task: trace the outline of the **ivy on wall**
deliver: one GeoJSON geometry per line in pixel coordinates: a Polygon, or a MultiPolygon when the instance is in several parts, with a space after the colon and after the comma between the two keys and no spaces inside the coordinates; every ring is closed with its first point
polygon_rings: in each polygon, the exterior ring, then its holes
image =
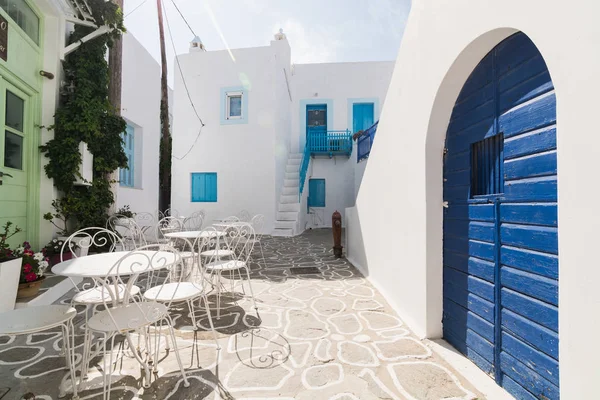
{"type": "MultiPolygon", "coordinates": [[[[122,10],[111,1],[99,0],[87,0],[98,26],[108,25],[113,31],[81,44],[79,48],[67,56],[63,64],[65,86],[61,89],[59,105],[56,111],[54,125],[49,128],[54,130],[54,138],[41,147],[41,152],[50,160],[45,167],[46,175],[53,180],[62,197],[53,204],[57,212],[67,217],[73,229],[90,226],[104,226],[107,216],[107,211],[114,201],[111,173],[117,169],[127,167],[127,158],[123,150],[123,141],[121,136],[127,126],[125,120],[118,115],[108,99],[109,71],[106,56],[107,49],[124,31],[122,10]],[[88,149],[93,155],[93,180],[89,186],[75,185],[77,178],[83,178],[78,171],[82,160],[78,149],[81,142],[87,143],[88,149]]],[[[95,29],[77,25],[69,37],[69,43],[75,43],[95,29]]],[[[53,214],[47,214],[44,219],[52,219],[53,214]]]]}

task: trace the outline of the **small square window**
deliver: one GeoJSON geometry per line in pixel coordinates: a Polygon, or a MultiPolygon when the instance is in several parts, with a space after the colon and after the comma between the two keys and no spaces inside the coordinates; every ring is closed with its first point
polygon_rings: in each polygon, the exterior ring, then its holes
{"type": "Polygon", "coordinates": [[[243,92],[228,92],[226,96],[226,119],[242,119],[242,102],[243,92]]]}
{"type": "Polygon", "coordinates": [[[191,173],[191,202],[217,202],[217,173],[191,173]]]}
{"type": "Polygon", "coordinates": [[[501,173],[501,169],[503,162],[503,134],[499,134],[475,143],[471,144],[471,197],[499,194],[504,193],[504,180],[501,173]]]}

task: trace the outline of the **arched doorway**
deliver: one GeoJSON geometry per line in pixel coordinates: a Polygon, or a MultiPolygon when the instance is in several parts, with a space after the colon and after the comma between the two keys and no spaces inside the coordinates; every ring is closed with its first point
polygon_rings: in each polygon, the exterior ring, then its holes
{"type": "Polygon", "coordinates": [[[546,64],[532,41],[524,33],[517,33],[503,41],[485,56],[466,81],[454,106],[447,132],[444,156],[444,198],[448,207],[444,210],[443,249],[443,330],[445,339],[489,374],[501,385],[518,399],[559,398],[558,329],[558,237],[557,214],[556,113],[554,89],[546,64]]]}

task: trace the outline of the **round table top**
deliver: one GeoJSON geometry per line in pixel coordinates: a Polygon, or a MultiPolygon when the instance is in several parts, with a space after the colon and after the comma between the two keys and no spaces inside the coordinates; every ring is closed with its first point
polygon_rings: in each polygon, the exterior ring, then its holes
{"type": "Polygon", "coordinates": [[[174,232],[166,233],[163,235],[168,238],[177,239],[194,239],[199,237],[202,238],[217,237],[221,237],[225,235],[225,232],[219,231],[182,231],[178,232],[174,232]]]}
{"type": "Polygon", "coordinates": [[[174,264],[176,255],[174,253],[163,251],[137,251],[133,252],[125,251],[102,253],[71,259],[57,264],[52,268],[52,272],[57,275],[72,277],[79,277],[100,278],[119,275],[123,276],[136,274],[162,269],[174,264]],[[117,268],[114,266],[120,262],[117,268]]]}

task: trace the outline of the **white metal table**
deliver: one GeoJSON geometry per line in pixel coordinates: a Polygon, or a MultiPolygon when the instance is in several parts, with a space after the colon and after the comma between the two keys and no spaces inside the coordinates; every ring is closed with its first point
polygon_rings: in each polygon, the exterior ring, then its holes
{"type": "Polygon", "coordinates": [[[225,232],[219,231],[181,231],[179,232],[175,232],[165,233],[164,236],[171,239],[193,239],[200,238],[204,239],[214,237],[221,237],[225,236],[225,232]]]}

